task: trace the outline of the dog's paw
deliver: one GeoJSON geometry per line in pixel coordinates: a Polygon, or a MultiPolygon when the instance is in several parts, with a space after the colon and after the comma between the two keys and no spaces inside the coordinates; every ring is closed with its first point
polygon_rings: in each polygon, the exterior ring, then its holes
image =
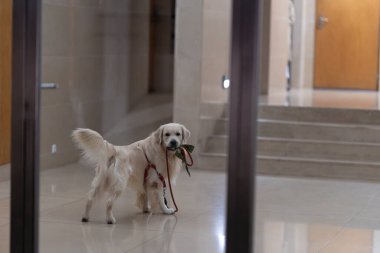
{"type": "Polygon", "coordinates": [[[143,209],[143,213],[151,213],[151,209],[147,208],[145,209],[143,209]]]}
{"type": "Polygon", "coordinates": [[[113,217],[107,219],[107,224],[110,224],[111,225],[116,223],[116,219],[113,217]]]}
{"type": "Polygon", "coordinates": [[[88,222],[90,220],[86,217],[82,217],[81,223],[82,222],[88,222]]]}
{"type": "Polygon", "coordinates": [[[164,214],[171,215],[175,213],[175,209],[171,208],[169,208],[163,212],[166,213],[164,214]]]}

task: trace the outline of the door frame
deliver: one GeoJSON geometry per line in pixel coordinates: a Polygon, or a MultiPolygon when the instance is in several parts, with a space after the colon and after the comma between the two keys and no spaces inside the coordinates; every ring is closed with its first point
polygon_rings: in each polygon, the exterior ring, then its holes
{"type": "Polygon", "coordinates": [[[232,32],[231,37],[232,41],[230,59],[231,84],[230,103],[228,170],[227,207],[226,252],[232,253],[237,252],[250,253],[254,251],[254,231],[256,160],[257,120],[258,101],[261,77],[260,75],[261,55],[260,51],[263,19],[262,10],[264,7],[263,0],[237,0],[233,1],[232,16],[232,32]]]}
{"type": "MultiPolygon", "coordinates": [[[[11,253],[38,253],[39,231],[39,148],[40,129],[39,125],[40,115],[40,73],[41,69],[40,58],[41,30],[41,0],[13,0],[13,34],[12,115],[11,194],[11,253]]],[[[227,216],[226,252],[234,252],[249,253],[253,252],[254,209],[256,165],[256,138],[258,98],[259,89],[261,20],[260,11],[264,0],[234,0],[232,10],[233,16],[231,42],[231,93],[230,110],[231,114],[229,148],[227,216]]]]}
{"type": "Polygon", "coordinates": [[[12,29],[13,33],[12,48],[12,108],[11,159],[11,236],[10,249],[12,253],[38,253],[39,231],[38,227],[39,223],[39,151],[40,89],[40,69],[41,9],[41,0],[13,0],[13,25],[12,29]]]}

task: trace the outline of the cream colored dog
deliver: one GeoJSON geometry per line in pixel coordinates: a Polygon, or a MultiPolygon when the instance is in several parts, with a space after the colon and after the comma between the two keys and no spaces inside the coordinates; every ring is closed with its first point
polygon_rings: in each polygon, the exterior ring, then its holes
{"type": "Polygon", "coordinates": [[[106,194],[107,200],[106,206],[107,224],[114,224],[116,220],[112,213],[112,209],[114,202],[126,188],[127,185],[137,193],[137,198],[136,205],[144,212],[150,212],[152,206],[158,205],[164,214],[173,214],[175,210],[166,206],[163,193],[163,183],[159,177],[159,173],[167,180],[166,161],[166,149],[169,149],[168,155],[170,179],[174,182],[180,171],[181,165],[181,160],[176,157],[174,150],[181,145],[186,143],[190,135],[189,130],[181,124],[171,123],[160,127],[147,138],[136,142],[127,146],[116,146],[109,143],[98,133],[89,129],[78,129],[73,131],[72,137],[82,151],[85,157],[95,164],[96,168],[96,174],[92,182],[88,197],[86,206],[82,221],[86,223],[89,219],[89,215],[94,199],[98,196],[106,194]],[[149,161],[156,166],[157,171],[153,169],[148,169],[146,176],[144,174],[149,161]]]}

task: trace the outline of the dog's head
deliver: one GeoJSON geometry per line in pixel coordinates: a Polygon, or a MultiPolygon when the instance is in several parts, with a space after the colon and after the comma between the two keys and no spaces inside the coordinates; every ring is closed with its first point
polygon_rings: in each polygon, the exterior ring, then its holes
{"type": "Polygon", "coordinates": [[[168,148],[172,150],[174,150],[183,144],[186,144],[190,136],[190,131],[184,126],[180,124],[174,123],[171,123],[160,126],[154,133],[154,137],[158,143],[164,147],[165,149],[168,148]]]}

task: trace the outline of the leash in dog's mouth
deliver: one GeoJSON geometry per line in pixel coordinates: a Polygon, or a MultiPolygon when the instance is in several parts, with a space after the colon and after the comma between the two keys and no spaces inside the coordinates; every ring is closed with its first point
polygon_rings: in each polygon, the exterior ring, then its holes
{"type": "Polygon", "coordinates": [[[191,154],[194,150],[194,146],[185,144],[180,146],[174,150],[167,148],[166,153],[166,161],[168,178],[169,186],[172,199],[174,205],[176,210],[174,211],[177,212],[179,210],[177,206],[174,198],[173,191],[171,185],[170,174],[169,169],[168,154],[168,150],[175,151],[175,155],[180,159],[181,159],[184,165],[189,176],[191,176],[188,167],[193,165],[193,160],[191,154]],[[189,157],[190,161],[191,162],[187,162],[187,156],[189,157]]]}
{"type": "Polygon", "coordinates": [[[177,148],[173,150],[174,149],[170,149],[168,150],[175,151],[175,156],[177,156],[182,162],[185,166],[185,168],[190,178],[191,175],[188,167],[193,165],[193,159],[191,155],[195,147],[192,145],[187,144],[183,144],[177,148]],[[190,162],[187,161],[187,156],[190,160],[190,162]]]}

